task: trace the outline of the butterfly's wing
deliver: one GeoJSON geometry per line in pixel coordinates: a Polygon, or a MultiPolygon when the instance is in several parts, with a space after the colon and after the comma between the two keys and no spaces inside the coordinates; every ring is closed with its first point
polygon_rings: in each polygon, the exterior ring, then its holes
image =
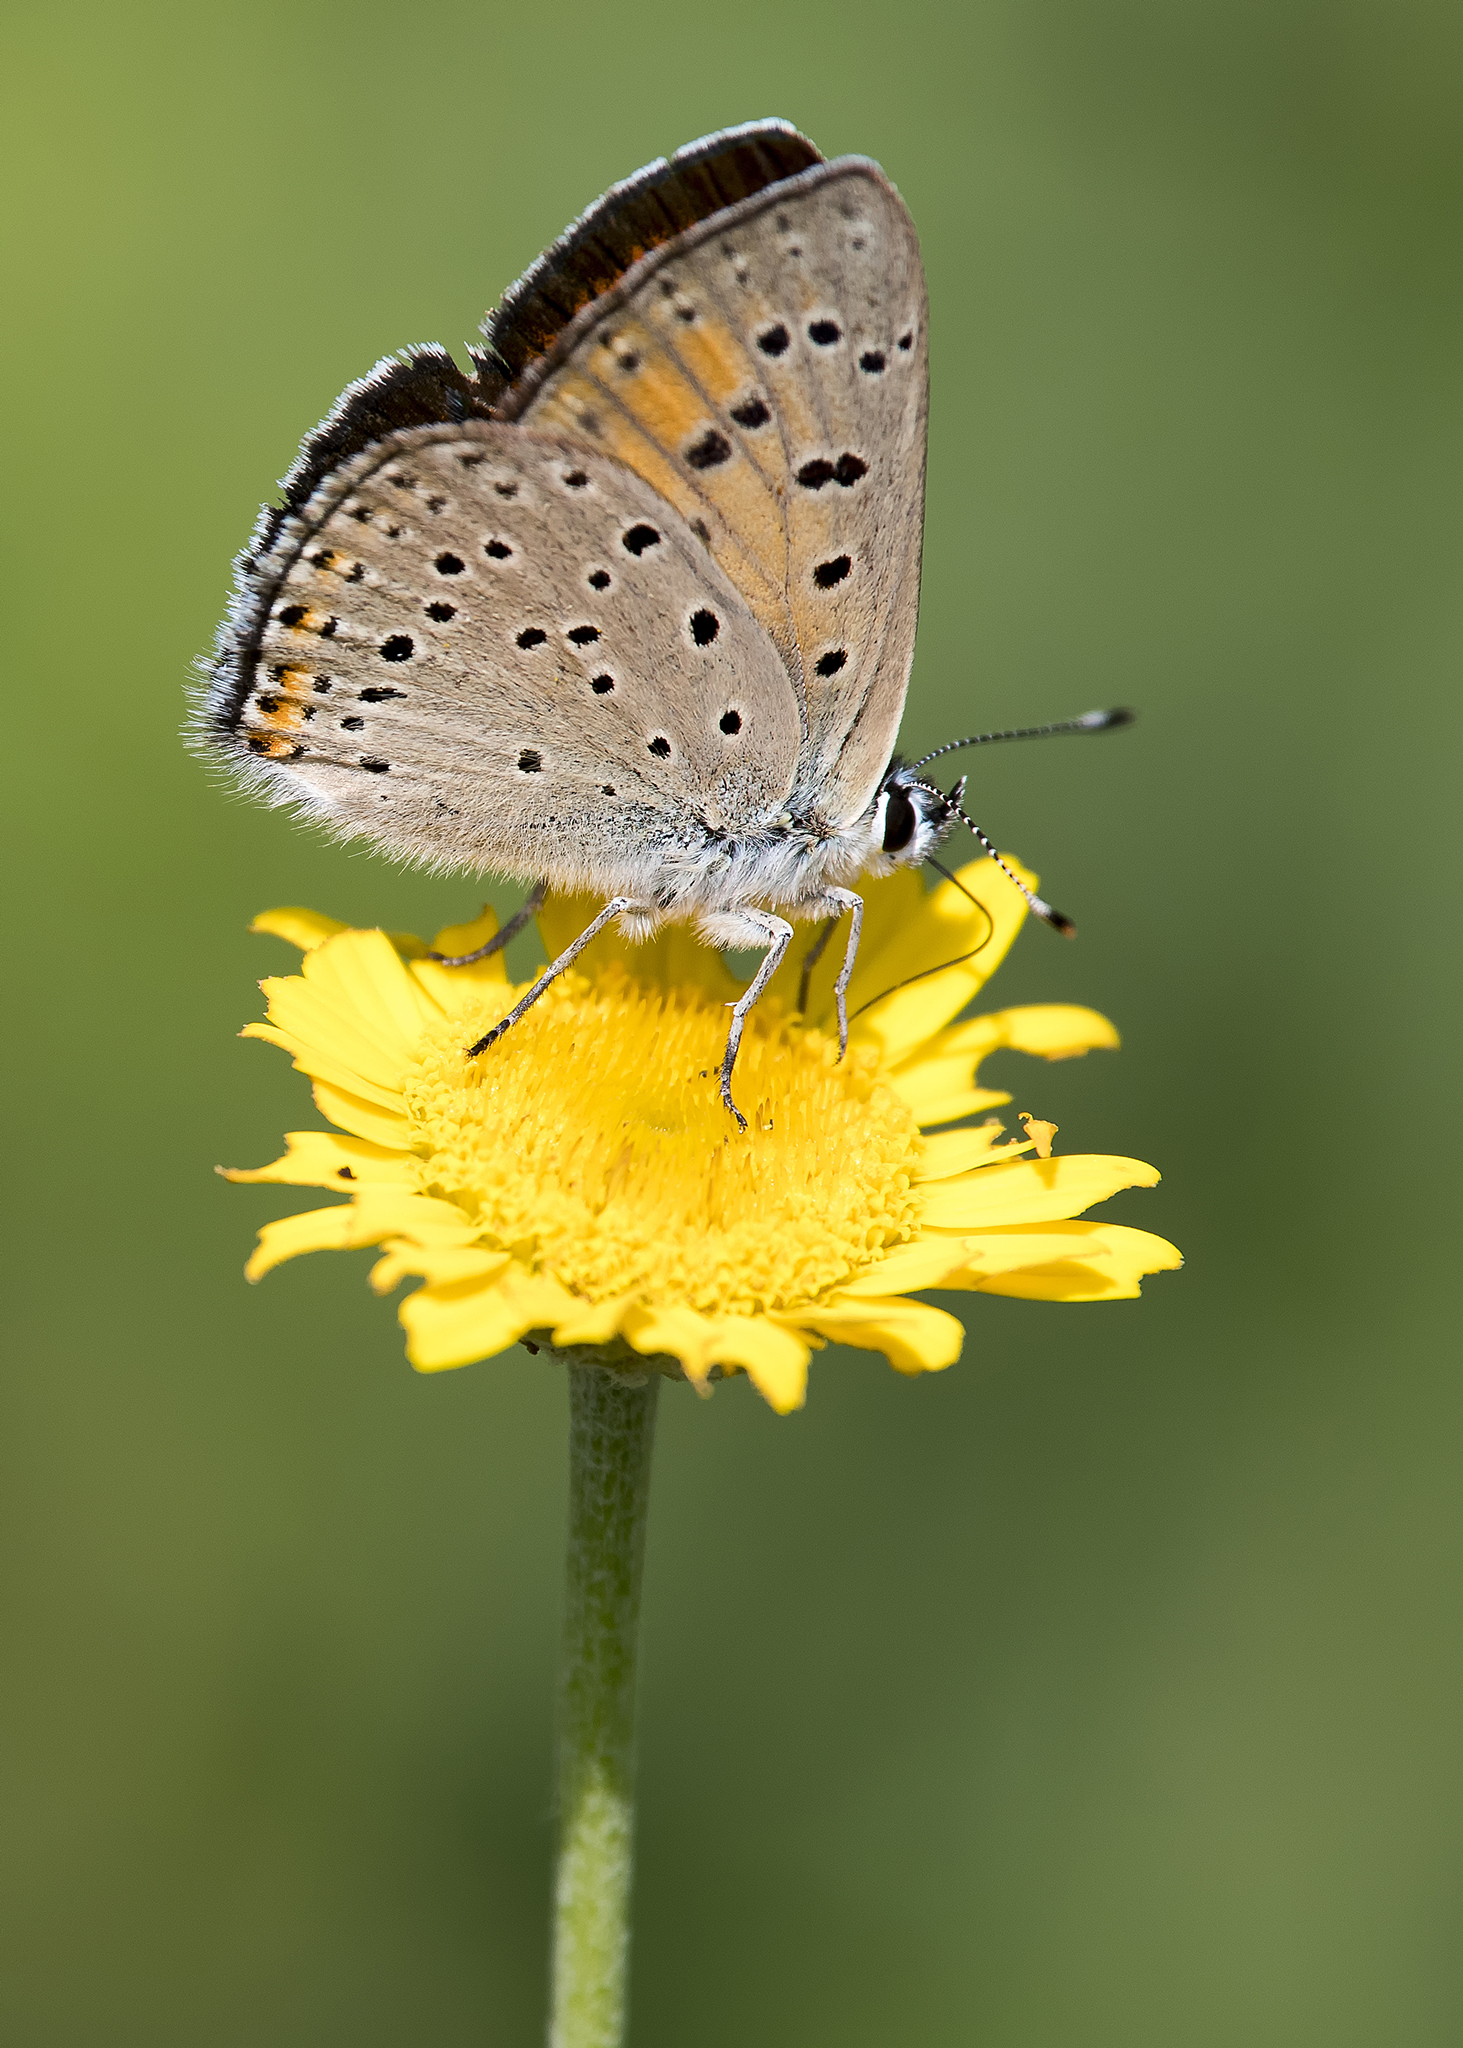
{"type": "Polygon", "coordinates": [[[254,765],[275,797],[412,857],[664,900],[674,895],[678,853],[704,867],[708,839],[778,815],[792,785],[799,739],[797,702],[773,645],[729,579],[679,513],[623,464],[550,433],[471,417],[456,423],[399,428],[326,470],[309,498],[280,518],[261,557],[252,560],[208,709],[215,734],[254,765]]]}
{"type": "Polygon", "coordinates": [[[888,758],[906,689],[917,601],[925,395],[924,295],[917,246],[905,209],[875,166],[854,158],[830,165],[787,123],[767,120],[702,139],[608,192],[509,292],[468,375],[440,348],[413,349],[353,386],[307,443],[238,565],[238,594],[221,634],[201,720],[205,746],[253,769],[268,794],[418,858],[557,879],[605,879],[635,846],[646,874],[673,880],[677,847],[742,827],[788,810],[806,821],[838,824],[861,812],[888,758]],[[489,451],[528,485],[535,461],[576,460],[595,486],[581,502],[541,478],[521,499],[561,638],[521,649],[490,582],[448,620],[422,621],[438,596],[431,540],[445,518],[465,518],[460,558],[495,534],[451,454],[489,451]],[[639,583],[639,557],[613,630],[643,652],[601,701],[541,693],[548,658],[574,626],[591,624],[579,577],[589,555],[613,550],[591,508],[662,531],[657,578],[639,583]],[[385,477],[404,456],[454,484],[408,502],[385,477]],[[688,658],[678,636],[702,601],[721,621],[717,640],[688,658]],[[743,757],[718,752],[705,727],[731,713],[744,721],[743,757]],[[564,791],[518,763],[549,734],[564,791]],[[392,640],[411,640],[412,656],[382,667],[392,640]],[[675,771],[650,746],[677,744],[675,771]],[[377,518],[394,497],[403,516],[377,518]]]}
{"type": "Polygon", "coordinates": [[[901,200],[875,164],[851,157],[784,175],[661,242],[553,329],[553,250],[485,327],[494,357],[513,378],[495,409],[533,429],[555,431],[612,456],[642,477],[699,533],[775,643],[799,694],[803,724],[793,815],[837,827],[864,811],[890,758],[908,684],[917,615],[927,398],[926,301],[916,234],[901,200]]]}

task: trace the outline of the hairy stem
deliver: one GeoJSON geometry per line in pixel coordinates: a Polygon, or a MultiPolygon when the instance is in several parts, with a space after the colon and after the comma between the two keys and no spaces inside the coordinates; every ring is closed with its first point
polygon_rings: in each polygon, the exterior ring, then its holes
{"type": "Polygon", "coordinates": [[[639,1603],[655,1409],[661,1374],[654,1370],[631,1376],[570,1355],[570,1488],[558,1783],[559,1839],[553,1914],[552,1988],[548,2048],[622,2048],[626,2019],[633,1842],[633,1724],[639,1603]]]}

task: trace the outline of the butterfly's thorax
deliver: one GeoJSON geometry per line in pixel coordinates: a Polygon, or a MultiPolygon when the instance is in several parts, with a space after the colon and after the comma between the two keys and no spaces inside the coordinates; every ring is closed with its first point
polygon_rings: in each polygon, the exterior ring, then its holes
{"type": "Polygon", "coordinates": [[[687,863],[667,864],[652,886],[651,899],[671,916],[690,916],[760,905],[795,912],[802,906],[820,904],[830,887],[844,886],[874,868],[884,870],[888,867],[872,835],[873,812],[844,834],[814,833],[791,822],[733,836],[710,835],[703,849],[687,863]]]}

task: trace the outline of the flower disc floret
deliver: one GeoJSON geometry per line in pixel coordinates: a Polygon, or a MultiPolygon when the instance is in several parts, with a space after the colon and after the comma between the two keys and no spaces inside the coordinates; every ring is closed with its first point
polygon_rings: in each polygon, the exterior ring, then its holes
{"type": "Polygon", "coordinates": [[[919,1165],[920,1131],[911,1110],[880,1078],[874,1049],[858,1045],[840,1064],[835,1040],[767,1013],[752,1020],[739,1059],[738,1085],[753,1110],[751,1132],[736,1132],[712,1084],[721,1056],[726,1013],[700,990],[644,987],[615,962],[595,981],[566,975],[535,1008],[532,1029],[515,1031],[477,1060],[464,1056],[465,1033],[484,1032],[505,1010],[510,992],[430,1028],[402,1088],[423,1191],[459,1203],[479,1224],[483,1241],[527,1257],[588,1303],[631,1290],[652,1308],[684,1303],[705,1315],[792,1311],[819,1299],[915,1234],[920,1204],[911,1184],[919,1165]]]}

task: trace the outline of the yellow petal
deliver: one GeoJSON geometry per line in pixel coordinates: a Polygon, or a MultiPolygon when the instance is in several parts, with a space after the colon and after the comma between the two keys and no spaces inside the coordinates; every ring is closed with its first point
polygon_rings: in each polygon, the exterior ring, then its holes
{"type": "Polygon", "coordinates": [[[455,1205],[381,1188],[350,1203],[291,1216],[266,1224],[259,1233],[258,1247],[244,1270],[251,1281],[288,1259],[316,1250],[361,1248],[401,1234],[426,1243],[469,1242],[474,1226],[455,1205]]]}
{"type": "Polygon", "coordinates": [[[308,1252],[347,1247],[354,1220],[353,1205],[343,1204],[331,1208],[307,1212],[280,1219],[266,1225],[259,1231],[257,1247],[245,1267],[245,1277],[253,1283],[280,1263],[308,1252]]]}
{"type": "Polygon", "coordinates": [[[918,1167],[913,1177],[919,1183],[940,1180],[1031,1150],[1029,1142],[1012,1141],[1002,1144],[997,1142],[1003,1135],[1003,1126],[993,1118],[978,1127],[923,1137],[918,1167]]]}
{"type": "MultiPolygon", "coordinates": [[[[850,1009],[888,990],[857,1022],[858,1035],[877,1043],[886,1061],[896,1062],[922,1043],[970,1002],[1004,958],[1024,920],[1027,906],[1019,890],[990,859],[981,859],[958,871],[957,883],[943,882],[927,899],[918,918],[910,919],[857,979],[858,995],[850,988],[850,1009]],[[923,977],[907,987],[895,987],[915,974],[923,977]]],[[[1007,863],[1034,888],[1038,879],[1008,854],[1007,863]]]]}
{"type": "Polygon", "coordinates": [[[360,1029],[392,1054],[411,1053],[424,1027],[439,1020],[441,1009],[416,980],[384,931],[354,931],[336,936],[305,957],[302,976],[312,992],[339,1014],[356,1020],[360,1029]]]}
{"type": "MultiPolygon", "coordinates": [[[[307,1073],[314,1081],[327,1083],[346,1094],[365,1098],[404,1121],[404,1101],[399,1088],[377,1083],[317,1044],[271,1025],[254,1022],[245,1026],[238,1036],[272,1044],[290,1053],[297,1070],[307,1073]]],[[[363,1064],[369,1055],[362,1053],[363,1064]]]]}
{"type": "Polygon", "coordinates": [[[255,918],[248,928],[251,933],[278,936],[308,953],[326,939],[349,928],[345,923],[308,909],[297,907],[283,907],[264,912],[255,918]]]}
{"type": "Polygon", "coordinates": [[[950,1180],[934,1183],[923,1191],[922,1225],[965,1232],[987,1226],[1045,1222],[1070,1218],[1123,1188],[1155,1185],[1160,1176],[1152,1166],[1120,1156],[1072,1154],[1041,1160],[1022,1160],[988,1166],[950,1180]]]}
{"type": "Polygon", "coordinates": [[[578,1303],[552,1330],[553,1341],[556,1345],[603,1344],[619,1333],[626,1314],[633,1304],[635,1297],[628,1294],[609,1298],[596,1303],[578,1303]]]}
{"type": "Polygon", "coordinates": [[[406,1297],[398,1313],[408,1335],[408,1359],[418,1370],[429,1371],[456,1367],[499,1352],[533,1330],[550,1330],[574,1311],[574,1297],[549,1276],[530,1273],[511,1261],[494,1278],[439,1285],[431,1284],[406,1297]]]}
{"type": "Polygon", "coordinates": [[[910,1076],[927,1063],[960,1055],[977,1064],[996,1050],[1010,1048],[1054,1060],[1080,1056],[1092,1048],[1116,1048],[1120,1042],[1114,1026],[1099,1013],[1082,1006],[1047,1004],[1020,1006],[967,1019],[942,1031],[937,1038],[900,1061],[899,1072],[910,1076]]]}
{"type": "MultiPolygon", "coordinates": [[[[437,933],[432,942],[432,951],[455,956],[472,952],[495,937],[500,927],[496,912],[492,905],[485,903],[475,919],[443,928],[437,933]]],[[[489,958],[501,961],[501,949],[489,958]]]]}
{"type": "Polygon", "coordinates": [[[937,1284],[950,1289],[1030,1294],[1031,1298],[1066,1299],[1132,1298],[1138,1294],[1141,1277],[1182,1265],[1181,1255],[1173,1245],[1151,1233],[1125,1226],[1100,1222],[1068,1221],[1030,1227],[982,1231],[952,1242],[963,1244],[966,1263],[937,1284]],[[1033,1285],[1006,1286],[1006,1277],[1037,1275],[1033,1285]],[[1060,1269],[1061,1291],[1052,1292],[1048,1276],[1060,1269]],[[1098,1287],[1096,1292],[1072,1293],[1071,1286],[1098,1287]]]}
{"type": "MultiPolygon", "coordinates": [[[[1137,1298],[1141,1290],[1136,1278],[1129,1278],[1097,1262],[1087,1263],[1071,1261],[1039,1267],[1027,1267],[979,1284],[974,1291],[1025,1299],[1075,1303],[1137,1298]]],[[[1182,1263],[1176,1259],[1169,1264],[1182,1263]]]]}
{"type": "Polygon", "coordinates": [[[416,1369],[424,1372],[455,1368],[500,1353],[515,1343],[533,1326],[492,1277],[427,1287],[410,1294],[401,1304],[398,1317],[407,1332],[407,1358],[416,1369]]]}
{"type": "Polygon", "coordinates": [[[1009,1093],[975,1089],[974,1070],[995,1050],[1013,1048],[1053,1060],[1078,1056],[1095,1047],[1117,1047],[1118,1035],[1108,1020],[1085,1006],[1029,1005],[980,1016],[949,1027],[905,1057],[888,1081],[923,1125],[942,1123],[1010,1100],[1009,1093]]]}
{"type": "Polygon", "coordinates": [[[455,1202],[393,1188],[366,1186],[357,1194],[354,1207],[372,1231],[372,1242],[380,1238],[379,1220],[385,1219],[391,1231],[408,1236],[423,1245],[464,1244],[474,1241],[479,1227],[455,1202]]]}
{"type": "Polygon", "coordinates": [[[287,1155],[259,1169],[218,1169],[226,1179],[239,1182],[276,1182],[296,1185],[330,1187],[347,1192],[345,1185],[354,1182],[415,1186],[415,1174],[411,1156],[397,1149],[329,1132],[290,1132],[286,1135],[287,1155]]]}
{"type": "MultiPolygon", "coordinates": [[[[499,991],[508,983],[504,950],[500,950],[467,967],[448,967],[425,958],[413,962],[410,971],[431,1000],[447,1015],[460,1014],[465,1006],[486,990],[499,991]]],[[[473,922],[446,927],[433,939],[433,950],[453,955],[464,955],[473,952],[496,934],[500,924],[492,906],[486,906],[473,922]]]]}
{"type": "MultiPolygon", "coordinates": [[[[252,933],[278,936],[306,952],[312,951],[327,939],[352,928],[341,921],[305,908],[285,907],[264,912],[254,919],[248,928],[252,933]]],[[[415,957],[425,950],[423,941],[415,934],[400,932],[386,934],[394,946],[406,959],[415,957]]]]}
{"type": "Polygon", "coordinates": [[[435,1285],[491,1278],[501,1273],[511,1262],[508,1253],[473,1245],[453,1246],[440,1244],[427,1247],[404,1238],[387,1240],[382,1255],[367,1277],[377,1294],[390,1293],[404,1277],[420,1276],[435,1285]]]}
{"type": "Polygon", "coordinates": [[[1121,1041],[1117,1030],[1104,1015],[1083,1006],[1053,1004],[1017,1006],[996,1014],[1003,1020],[1004,1046],[1053,1061],[1082,1056],[1092,1049],[1118,1049],[1121,1041]]]}
{"type": "Polygon", "coordinates": [[[1009,1091],[971,1087],[969,1080],[971,1061],[967,1054],[944,1060],[932,1060],[916,1068],[885,1077],[885,1083],[906,1103],[921,1128],[950,1123],[1011,1102],[1009,1091]]]}
{"type": "Polygon", "coordinates": [[[932,1236],[895,1249],[837,1290],[839,1300],[880,1298],[958,1283],[947,1277],[966,1268],[969,1258],[964,1239],[954,1236],[946,1238],[932,1236]]]}
{"type": "Polygon", "coordinates": [[[387,1097],[397,1105],[394,1109],[367,1100],[359,1094],[339,1088],[316,1076],[313,1089],[314,1099],[322,1115],[341,1129],[388,1148],[405,1149],[410,1145],[411,1135],[401,1096],[387,1097]]]}
{"type": "Polygon", "coordinates": [[[810,1347],[800,1333],[781,1326],[766,1316],[717,1318],[710,1362],[741,1367],[762,1396],[777,1414],[788,1414],[804,1405],[810,1347]]]}
{"type": "MultiPolygon", "coordinates": [[[[692,926],[682,923],[664,925],[653,938],[640,944],[628,940],[617,921],[601,933],[576,963],[576,970],[592,977],[612,962],[619,962],[634,979],[644,985],[700,988],[718,1002],[734,1000],[739,991],[720,953],[697,936],[692,926]]],[[[606,895],[550,893],[536,919],[548,957],[552,960],[575,939],[604,907],[606,895]]]]}
{"type": "Polygon", "coordinates": [[[698,1390],[703,1390],[712,1365],[740,1366],[776,1412],[785,1414],[802,1405],[805,1395],[809,1347],[800,1335],[762,1316],[709,1318],[681,1304],[659,1309],[637,1308],[627,1313],[621,1326],[627,1339],[642,1355],[666,1354],[677,1358],[698,1390]]]}
{"type": "Polygon", "coordinates": [[[398,1034],[384,1035],[367,1027],[356,1011],[329,999],[297,977],[270,978],[260,983],[268,1001],[269,1026],[249,1025],[241,1035],[263,1037],[269,1032],[280,1034],[271,1041],[285,1045],[300,1060],[310,1060],[309,1072],[328,1062],[337,1073],[354,1074],[373,1088],[397,1093],[411,1054],[408,1041],[398,1034]]]}
{"type": "Polygon", "coordinates": [[[384,933],[377,931],[348,931],[327,940],[305,957],[302,976],[270,977],[261,984],[268,999],[269,1026],[249,1025],[242,1035],[264,1038],[292,1050],[301,1069],[392,1106],[425,1025],[438,1021],[443,1011],[415,980],[384,933]]]}
{"type": "Polygon", "coordinates": [[[945,1369],[960,1356],[965,1330],[957,1318],[940,1309],[901,1297],[849,1296],[846,1290],[787,1320],[835,1342],[882,1352],[896,1370],[908,1374],[945,1369]]]}
{"type": "Polygon", "coordinates": [[[467,967],[453,968],[425,959],[413,962],[410,967],[413,977],[443,1015],[457,1016],[486,993],[499,994],[501,1008],[507,1007],[500,994],[508,986],[503,957],[501,953],[467,967]]]}

